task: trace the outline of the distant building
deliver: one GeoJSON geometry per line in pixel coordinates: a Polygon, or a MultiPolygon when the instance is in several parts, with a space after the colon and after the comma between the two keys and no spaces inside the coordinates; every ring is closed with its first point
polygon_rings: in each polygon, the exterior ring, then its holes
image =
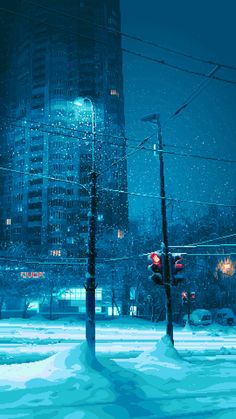
{"type": "Polygon", "coordinates": [[[5,172],[1,226],[4,239],[7,243],[22,244],[36,253],[53,258],[74,257],[85,254],[88,228],[87,218],[89,199],[87,190],[92,161],[91,154],[92,131],[93,125],[91,103],[85,101],[83,106],[77,107],[74,102],[77,97],[88,98],[92,101],[95,111],[95,138],[96,146],[95,159],[97,170],[103,173],[99,177],[98,228],[101,238],[109,233],[114,237],[122,238],[128,227],[128,196],[103,189],[127,190],[127,169],[125,160],[106,171],[109,166],[125,154],[123,87],[119,0],[60,0],[42,1],[36,5],[27,1],[19,0],[15,5],[14,15],[5,13],[4,21],[6,25],[12,24],[8,36],[8,45],[2,53],[5,58],[4,68],[1,67],[1,87],[4,91],[4,105],[1,110],[2,154],[2,164],[10,170],[5,172]]]}

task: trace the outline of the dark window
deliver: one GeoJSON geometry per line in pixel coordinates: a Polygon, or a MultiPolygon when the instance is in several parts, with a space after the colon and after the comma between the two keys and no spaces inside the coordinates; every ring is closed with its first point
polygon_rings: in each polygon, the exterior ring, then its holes
{"type": "Polygon", "coordinates": [[[30,203],[28,206],[29,211],[31,209],[42,209],[42,203],[40,202],[36,202],[38,203],[30,203]]]}
{"type": "Polygon", "coordinates": [[[33,215],[28,217],[28,221],[32,221],[30,222],[37,221],[41,221],[42,219],[42,215],[33,215]]]}
{"type": "Polygon", "coordinates": [[[30,183],[30,186],[43,184],[43,178],[40,178],[36,179],[30,180],[29,185],[30,183]]]}
{"type": "Polygon", "coordinates": [[[28,193],[28,197],[30,198],[35,197],[41,197],[42,195],[42,190],[38,190],[36,191],[32,191],[28,193]]]}

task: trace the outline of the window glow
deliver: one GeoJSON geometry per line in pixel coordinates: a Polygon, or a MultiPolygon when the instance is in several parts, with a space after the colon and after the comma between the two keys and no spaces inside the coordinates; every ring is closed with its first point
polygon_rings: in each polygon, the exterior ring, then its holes
{"type": "Polygon", "coordinates": [[[35,311],[39,312],[39,303],[36,301],[32,302],[31,302],[28,308],[28,310],[37,310],[35,311]]]}
{"type": "Polygon", "coordinates": [[[51,256],[57,256],[55,257],[61,256],[61,250],[51,250],[50,253],[51,256]]]}
{"type": "Polygon", "coordinates": [[[110,89],[110,94],[111,96],[115,96],[119,97],[119,93],[117,89],[110,89]]]}
{"type": "Polygon", "coordinates": [[[119,239],[123,239],[124,237],[124,231],[123,231],[119,229],[118,228],[117,236],[119,239]]]}
{"type": "Polygon", "coordinates": [[[12,221],[10,218],[8,219],[6,219],[5,224],[7,225],[11,225],[12,221]]]}
{"type": "Polygon", "coordinates": [[[137,313],[137,306],[130,306],[130,316],[136,315],[137,313]]]}
{"type": "Polygon", "coordinates": [[[102,311],[102,307],[95,307],[95,312],[97,313],[101,313],[102,311]]]}
{"type": "MultiPolygon", "coordinates": [[[[120,307],[118,307],[119,308],[119,312],[116,306],[115,308],[114,306],[113,309],[114,316],[119,316],[120,307]]],[[[108,316],[112,316],[112,307],[108,307],[108,316]]]]}
{"type": "MultiPolygon", "coordinates": [[[[85,301],[86,299],[86,291],[84,287],[82,288],[71,288],[67,290],[62,292],[60,295],[60,299],[71,300],[85,301]]],[[[102,299],[102,288],[97,288],[95,292],[95,298],[97,301],[101,301],[102,299]]]]}
{"type": "Polygon", "coordinates": [[[130,287],[130,300],[135,300],[135,297],[136,287],[130,287]]]}

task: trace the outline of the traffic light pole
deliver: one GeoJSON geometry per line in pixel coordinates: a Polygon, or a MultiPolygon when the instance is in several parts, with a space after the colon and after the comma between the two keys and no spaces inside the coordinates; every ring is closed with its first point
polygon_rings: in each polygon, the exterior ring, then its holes
{"type": "Polygon", "coordinates": [[[166,297],[166,318],[167,322],[166,333],[170,338],[170,339],[174,344],[173,333],[172,306],[171,293],[171,281],[170,262],[169,257],[168,238],[167,225],[166,206],[165,185],[164,170],[163,147],[161,126],[159,114],[153,114],[145,116],[141,120],[144,122],[151,122],[156,124],[158,128],[157,131],[157,137],[159,157],[160,167],[160,187],[161,205],[162,227],[162,237],[163,243],[162,247],[163,259],[163,281],[165,289],[166,297]]]}
{"type": "Polygon", "coordinates": [[[169,258],[168,237],[167,225],[166,206],[165,183],[164,170],[163,147],[161,126],[160,119],[159,115],[156,115],[156,120],[158,129],[157,133],[158,147],[159,154],[160,172],[160,187],[161,205],[162,227],[163,247],[162,251],[163,251],[164,266],[163,268],[164,284],[166,296],[166,319],[167,323],[166,328],[166,333],[170,338],[174,345],[173,332],[172,304],[171,295],[171,278],[169,258]]]}
{"type": "Polygon", "coordinates": [[[187,313],[188,325],[190,324],[190,320],[191,308],[190,293],[188,290],[187,294],[188,292],[187,296],[188,294],[187,307],[187,313]]]}

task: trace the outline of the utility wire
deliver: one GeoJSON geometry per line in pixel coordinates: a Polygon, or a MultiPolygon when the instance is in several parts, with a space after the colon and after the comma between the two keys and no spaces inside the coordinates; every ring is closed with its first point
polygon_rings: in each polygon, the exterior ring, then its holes
{"type": "Polygon", "coordinates": [[[236,253],[187,253],[183,255],[190,257],[197,256],[215,256],[219,257],[220,255],[220,257],[225,256],[235,256],[236,254],[236,253]]]}
{"type": "MultiPolygon", "coordinates": [[[[227,159],[223,158],[207,156],[200,155],[196,154],[184,153],[183,152],[179,153],[174,151],[169,151],[164,149],[162,150],[155,150],[156,154],[157,153],[161,152],[165,154],[176,155],[182,157],[189,157],[220,162],[227,163],[236,163],[236,160],[227,159]]],[[[92,143],[92,141],[85,137],[81,137],[58,132],[54,132],[42,129],[39,127],[29,127],[22,125],[17,125],[11,122],[4,123],[9,126],[13,126],[18,128],[27,129],[34,131],[37,131],[58,136],[66,137],[67,138],[71,138],[75,140],[82,140],[88,143],[92,143]]],[[[153,152],[155,149],[144,147],[144,143],[141,148],[140,145],[135,144],[136,145],[129,145],[119,144],[99,139],[95,142],[113,145],[117,147],[135,149],[138,147],[141,150],[153,152]]],[[[135,141],[126,137],[114,136],[109,134],[101,133],[96,133],[96,137],[99,136],[105,136],[114,138],[135,141]]],[[[52,128],[57,128],[52,125],[48,124],[42,124],[52,128]]],[[[155,134],[154,133],[147,138],[152,138],[155,134]]],[[[36,121],[29,121],[37,124],[39,123],[36,121]]],[[[83,132],[86,134],[92,134],[89,132],[83,132]]],[[[57,127],[63,129],[66,127],[57,127]]],[[[0,119],[4,119],[2,116],[0,119]]],[[[169,144],[168,147],[172,147],[169,144]]],[[[69,130],[71,128],[66,128],[69,130]]],[[[81,144],[78,145],[81,146],[81,144]]],[[[178,147],[180,146],[175,146],[178,147]]],[[[140,140],[139,143],[140,144],[140,140]]]]}
{"type": "MultiPolygon", "coordinates": [[[[6,117],[0,116],[0,120],[1,119],[5,121],[5,123],[11,125],[4,120],[7,119],[8,119],[24,124],[21,126],[23,130],[24,129],[26,128],[30,130],[31,129],[37,129],[39,125],[40,126],[44,126],[58,130],[65,130],[70,131],[76,134],[78,133],[82,133],[84,135],[92,135],[92,131],[90,131],[80,130],[76,128],[68,127],[62,125],[50,124],[43,122],[25,118],[21,119],[14,117],[8,116],[6,117]],[[25,125],[26,122],[30,124],[34,124],[38,126],[35,127],[25,125]]],[[[108,136],[112,138],[124,140],[128,139],[124,136],[116,136],[107,132],[101,132],[97,131],[96,133],[96,137],[103,136],[105,137],[108,136]]],[[[72,136],[72,138],[76,138],[80,139],[83,137],[76,137],[72,136]]],[[[88,141],[85,137],[83,140],[88,141]]],[[[96,140],[99,141],[104,141],[102,140],[96,140]]]]}
{"type": "MultiPolygon", "coordinates": [[[[136,57],[141,58],[145,60],[157,63],[170,68],[184,72],[190,74],[206,78],[210,78],[206,73],[198,71],[188,69],[174,64],[171,64],[163,59],[159,59],[130,50],[126,48],[120,47],[119,50],[136,57]]],[[[109,43],[81,34],[81,33],[68,30],[68,28],[64,29],[61,27],[44,22],[45,26],[51,27],[60,31],[63,32],[69,33],[76,36],[76,37],[80,37],[103,45],[107,47],[113,47],[109,43]]],[[[0,8],[0,11],[6,12],[10,14],[24,18],[34,22],[39,22],[36,18],[26,15],[22,13],[15,12],[12,10],[5,8],[0,8]]],[[[211,79],[222,81],[226,83],[236,85],[236,80],[231,80],[215,76],[212,76],[211,79]]]]}
{"type": "MultiPolygon", "coordinates": [[[[167,154],[179,156],[184,157],[198,158],[199,159],[208,160],[226,163],[232,163],[232,164],[236,163],[236,160],[227,159],[218,157],[205,156],[196,154],[182,153],[183,152],[179,153],[174,151],[162,150],[159,149],[159,150],[143,147],[142,150],[156,152],[154,153],[158,153],[162,152],[163,154],[167,154]]],[[[129,146],[127,147],[131,147],[133,146],[129,146]]]]}
{"type": "Polygon", "coordinates": [[[78,186],[84,189],[90,194],[90,192],[85,185],[78,182],[54,177],[41,174],[36,174],[28,172],[22,171],[15,169],[7,168],[9,167],[0,166],[0,170],[4,172],[10,172],[22,175],[29,176],[35,178],[39,178],[48,179],[46,180],[61,182],[78,186]]]}
{"type": "Polygon", "coordinates": [[[207,248],[211,248],[228,247],[236,247],[236,244],[230,244],[224,243],[222,244],[223,243],[215,245],[213,244],[206,244],[188,245],[184,245],[176,246],[178,245],[172,246],[168,246],[171,248],[185,248],[194,249],[200,247],[207,248]]]}
{"type": "Polygon", "coordinates": [[[125,160],[136,153],[136,152],[140,151],[146,142],[156,134],[154,132],[153,134],[146,138],[142,141],[140,143],[133,151],[127,154],[126,154],[114,162],[108,167],[104,170],[98,173],[97,176],[99,176],[103,174],[109,170],[114,166],[125,160]]]}
{"type": "Polygon", "coordinates": [[[221,66],[217,65],[206,75],[208,76],[208,80],[203,80],[195,90],[190,94],[182,105],[172,114],[169,117],[165,122],[163,125],[165,126],[168,122],[170,120],[174,118],[188,106],[195,98],[199,96],[199,95],[202,91],[208,84],[210,80],[211,79],[215,77],[213,75],[221,68],[219,67],[221,66]]]}
{"type": "MultiPolygon", "coordinates": [[[[23,269],[24,265],[28,265],[59,266],[84,266],[88,258],[79,258],[79,260],[84,260],[84,262],[76,262],[77,259],[67,259],[64,261],[59,261],[55,262],[51,261],[38,260],[27,258],[27,260],[23,260],[19,258],[4,257],[0,257],[1,262],[18,263],[22,263],[23,267],[18,269],[23,269]]],[[[120,257],[112,258],[97,258],[97,264],[102,264],[112,262],[120,262],[125,261],[136,260],[140,258],[146,257],[150,255],[151,252],[137,255],[132,255],[120,257]]],[[[205,257],[214,256],[218,257],[227,256],[235,256],[236,253],[185,253],[181,252],[181,255],[185,257],[202,256],[207,256],[205,257]]],[[[13,271],[16,272],[18,271],[13,271]]]]}
{"type": "MultiPolygon", "coordinates": [[[[116,193],[126,194],[131,196],[144,197],[158,199],[162,199],[164,198],[159,195],[147,194],[135,192],[130,192],[123,190],[117,189],[105,188],[99,187],[99,189],[104,191],[116,193]]],[[[166,200],[178,202],[183,202],[196,204],[203,205],[209,205],[225,207],[229,207],[233,208],[236,207],[236,205],[234,204],[230,204],[216,203],[204,201],[188,200],[179,199],[177,198],[165,197],[166,200]]]]}
{"type": "Polygon", "coordinates": [[[208,60],[188,54],[178,50],[163,46],[155,42],[144,39],[140,37],[129,34],[118,30],[114,28],[108,28],[108,27],[83,18],[66,13],[59,10],[46,7],[43,5],[27,0],[27,3],[43,9],[48,11],[52,13],[56,13],[66,17],[72,18],[78,21],[88,23],[93,27],[97,27],[103,30],[119,35],[128,39],[134,40],[147,45],[152,46],[165,51],[171,53],[188,58],[195,61],[211,65],[218,66],[233,70],[236,70],[235,66],[219,63],[212,60],[208,60]]]}
{"type": "MultiPolygon", "coordinates": [[[[79,186],[84,189],[89,193],[88,189],[85,185],[75,181],[72,181],[44,175],[40,174],[36,174],[22,171],[2,166],[0,166],[0,170],[4,172],[11,172],[36,178],[44,178],[49,180],[61,182],[75,185],[79,186]]],[[[125,194],[132,196],[143,197],[158,199],[164,199],[158,195],[147,194],[135,192],[129,192],[124,190],[98,187],[98,189],[107,192],[111,192],[125,194]]],[[[203,201],[187,200],[180,199],[176,198],[170,198],[166,197],[165,199],[169,201],[181,202],[185,202],[190,203],[202,205],[209,205],[234,208],[236,205],[231,204],[215,203],[203,201]]],[[[127,155],[123,157],[127,159],[127,155]]],[[[106,171],[111,168],[110,167],[106,169],[106,171]]],[[[119,162],[113,162],[117,164],[119,162]]]]}
{"type": "Polygon", "coordinates": [[[210,239],[199,242],[193,243],[189,245],[192,246],[202,244],[210,243],[217,240],[226,239],[233,237],[235,237],[236,235],[236,233],[234,233],[232,234],[223,236],[219,236],[215,238],[210,239]]]}
{"type": "MultiPolygon", "coordinates": [[[[49,134],[56,136],[59,136],[67,138],[71,138],[77,140],[84,140],[84,142],[91,143],[93,141],[85,137],[80,137],[73,135],[67,133],[50,131],[42,128],[43,127],[35,127],[33,126],[29,127],[22,125],[17,125],[16,123],[10,122],[5,122],[5,124],[9,126],[13,126],[17,128],[23,129],[27,129],[33,131],[39,131],[44,133],[49,134]]],[[[47,124],[43,124],[54,129],[56,128],[55,126],[47,124]]],[[[104,140],[99,140],[96,142],[103,142],[105,145],[106,143],[104,140]]],[[[99,134],[102,136],[109,136],[109,134],[99,134]]],[[[5,119],[2,117],[0,117],[0,119],[5,119]]],[[[88,134],[87,132],[84,134],[88,134]]],[[[122,137],[118,137],[116,138],[120,138],[122,137]]],[[[112,143],[107,143],[109,144],[111,144],[112,143]]],[[[114,145],[116,145],[115,142],[114,145]]],[[[92,134],[91,132],[90,135],[92,134]]]]}

